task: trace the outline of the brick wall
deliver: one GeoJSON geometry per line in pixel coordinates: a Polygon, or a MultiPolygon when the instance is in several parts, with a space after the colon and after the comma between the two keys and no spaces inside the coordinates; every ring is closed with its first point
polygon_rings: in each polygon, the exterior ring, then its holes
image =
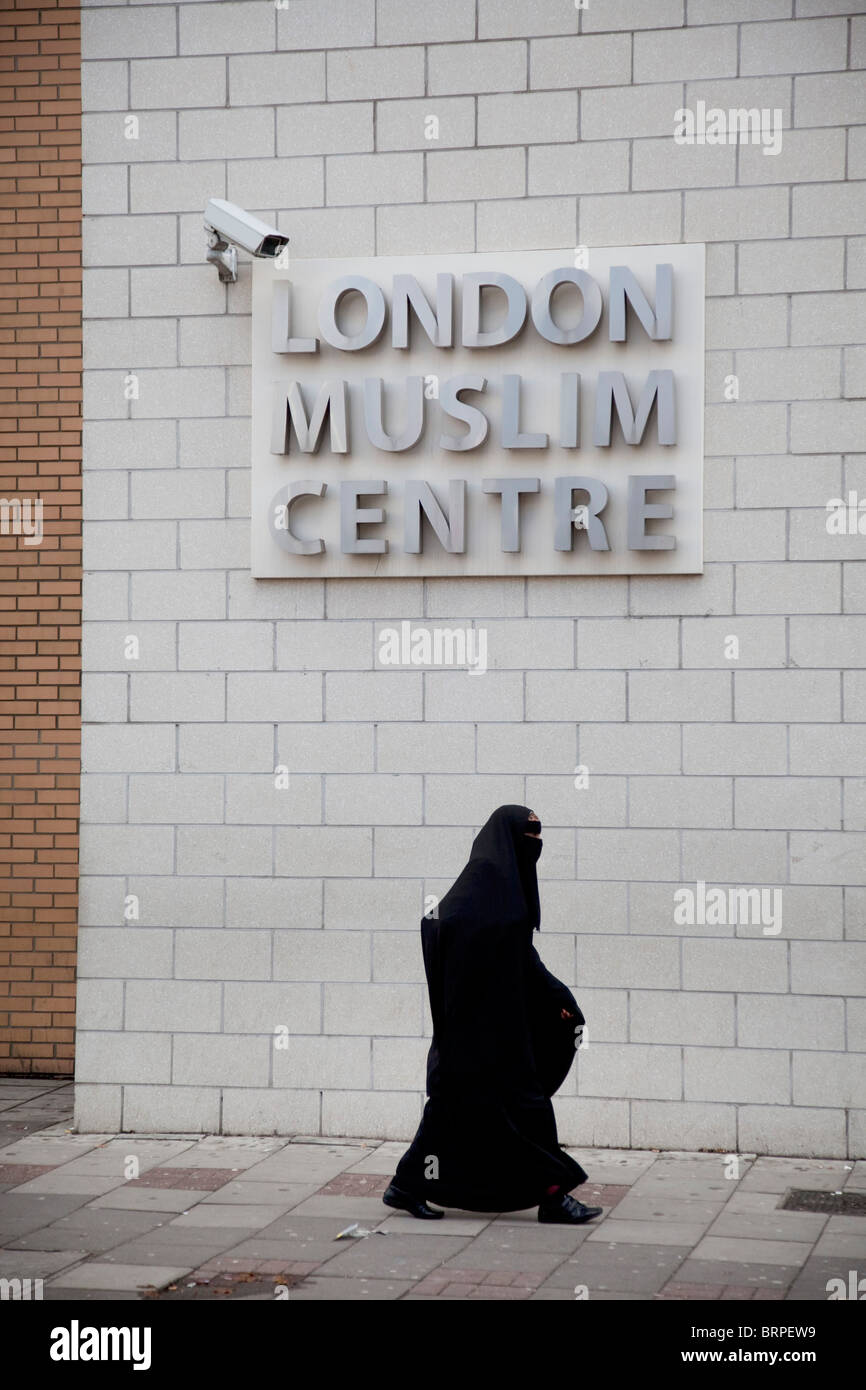
{"type": "Polygon", "coordinates": [[[85,172],[85,692],[78,1123],[85,1128],[251,1130],[411,1136],[420,1112],[430,1028],[417,931],[425,893],[441,893],[463,864],[474,829],[502,801],[533,805],[544,820],[541,954],[574,989],[590,1023],[590,1041],[555,1105],[568,1142],[866,1155],[866,817],[866,630],[863,537],[827,534],[825,502],[865,485],[863,324],[866,305],[866,16],[827,0],[595,0],[582,12],[569,0],[246,0],[209,3],[89,5],[84,12],[85,172]],[[707,243],[705,570],[703,577],[255,582],[249,576],[249,262],[228,288],[205,263],[201,212],[208,196],[228,196],[286,230],[295,256],[403,254],[685,241],[707,243]],[[373,670],[375,624],[407,618],[487,626],[492,669],[487,676],[373,670]],[[775,938],[747,926],[680,927],[671,915],[674,889],[696,882],[782,886],[785,921],[775,938]],[[748,146],[674,145],[674,111],[702,100],[710,106],[779,108],[785,131],[779,156],[748,146]],[[290,766],[292,786],[275,810],[273,767],[290,766]],[[590,790],[574,790],[575,763],[590,767],[590,790]],[[425,115],[440,116],[439,142],[425,139],[425,115]],[[291,1046],[274,1050],[273,1029],[284,1024],[291,1046]]]}
{"type": "Polygon", "coordinates": [[[80,25],[78,7],[61,7],[44,0],[6,2],[2,16],[0,140],[0,292],[2,497],[42,503],[42,543],[31,544],[9,524],[0,539],[0,607],[3,613],[0,792],[0,1073],[66,1074],[72,1071],[75,945],[77,905],[81,545],[80,25]]]}

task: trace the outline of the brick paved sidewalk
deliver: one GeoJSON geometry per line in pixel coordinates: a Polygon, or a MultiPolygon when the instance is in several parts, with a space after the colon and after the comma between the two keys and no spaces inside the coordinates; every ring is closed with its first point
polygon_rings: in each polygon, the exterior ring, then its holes
{"type": "Polygon", "coordinates": [[[866,1162],[741,1156],[739,1179],[727,1178],[724,1154],[570,1149],[591,1178],[575,1195],[604,1209],[603,1217],[577,1228],[538,1224],[534,1210],[494,1215],[449,1210],[441,1221],[421,1222],[386,1208],[380,1197],[407,1143],[360,1138],[79,1135],[71,1132],[71,1083],[0,1078],[0,1279],[42,1279],[45,1299],[228,1299],[289,1297],[294,1300],[420,1299],[617,1300],[827,1300],[827,1280],[849,1276],[866,1262],[866,1217],[779,1209],[789,1188],[866,1193],[866,1162]],[[363,1239],[334,1238],[352,1222],[372,1232],[363,1239]]]}

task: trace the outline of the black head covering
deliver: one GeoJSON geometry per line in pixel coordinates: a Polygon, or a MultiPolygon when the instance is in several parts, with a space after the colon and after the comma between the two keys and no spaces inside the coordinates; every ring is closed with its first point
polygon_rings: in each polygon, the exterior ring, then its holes
{"type": "MultiPolygon", "coordinates": [[[[540,930],[540,910],[536,866],[542,847],[540,820],[530,820],[530,809],[521,805],[507,804],[492,813],[473,841],[467,867],[484,864],[493,869],[505,894],[513,899],[513,909],[505,914],[505,920],[524,920],[534,930],[540,930]]],[[[457,889],[463,878],[462,874],[451,891],[457,889]]],[[[500,907],[499,921],[504,920],[500,907]]]]}

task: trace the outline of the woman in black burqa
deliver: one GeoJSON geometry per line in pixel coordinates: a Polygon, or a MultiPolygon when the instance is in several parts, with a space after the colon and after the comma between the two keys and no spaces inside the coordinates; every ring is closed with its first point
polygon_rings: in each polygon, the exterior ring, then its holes
{"type": "Polygon", "coordinates": [[[570,990],[546,969],[532,943],[533,931],[541,928],[536,866],[542,847],[540,819],[525,806],[508,805],[497,808],[474,839],[468,863],[434,912],[421,920],[422,947],[434,1031],[427,1061],[427,1101],[419,1129],[382,1198],[386,1204],[429,1219],[443,1216],[427,1203],[476,1211],[510,1211],[539,1206],[539,1221],[579,1224],[601,1213],[601,1208],[585,1206],[567,1194],[588,1179],[586,1172],[559,1144],[551,1099],[574,1061],[575,1031],[585,1020],[570,990]]]}

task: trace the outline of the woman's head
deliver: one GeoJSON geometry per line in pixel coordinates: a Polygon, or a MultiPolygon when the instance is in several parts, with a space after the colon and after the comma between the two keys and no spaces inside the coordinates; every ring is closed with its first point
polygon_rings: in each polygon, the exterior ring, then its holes
{"type": "Polygon", "coordinates": [[[511,881],[511,893],[522,897],[526,917],[537,930],[539,925],[540,915],[536,870],[536,864],[542,851],[541,820],[531,808],[516,804],[507,804],[495,809],[473,841],[470,859],[485,859],[492,863],[500,877],[511,881]]]}

